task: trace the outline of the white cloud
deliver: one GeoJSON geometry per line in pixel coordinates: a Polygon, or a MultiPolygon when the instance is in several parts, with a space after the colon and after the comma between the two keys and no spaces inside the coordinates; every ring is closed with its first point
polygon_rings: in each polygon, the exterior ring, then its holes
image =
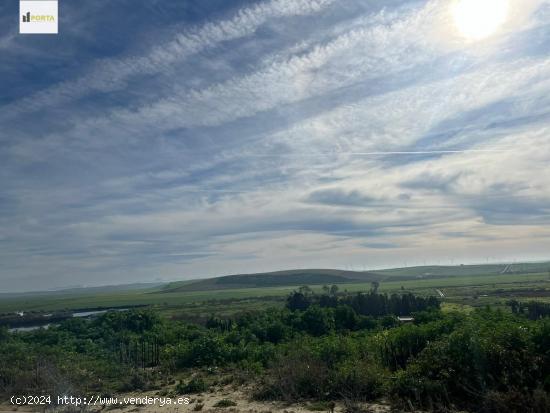
{"type": "Polygon", "coordinates": [[[18,113],[38,110],[70,102],[92,92],[105,92],[122,88],[129,77],[158,73],[200,51],[228,41],[251,35],[266,21],[283,17],[300,16],[318,12],[333,3],[335,0],[271,0],[246,8],[241,9],[231,18],[215,22],[210,22],[199,28],[193,30],[185,29],[175,34],[171,40],[164,44],[155,47],[145,55],[99,60],[90,71],[82,76],[47,88],[28,97],[22,99],[3,108],[2,115],[4,119],[18,113]]]}
{"type": "MultiPolygon", "coordinates": [[[[438,260],[451,254],[471,260],[486,256],[541,256],[548,245],[550,152],[547,124],[550,60],[540,53],[483,45],[483,50],[435,37],[445,2],[432,1],[337,21],[322,20],[327,27],[281,50],[259,42],[257,59],[232,72],[230,81],[211,81],[207,87],[190,91],[184,77],[172,79],[174,86],[169,96],[164,89],[152,92],[149,104],[130,110],[116,110],[107,104],[94,113],[65,111],[68,128],[52,127],[37,120],[37,134],[15,127],[2,151],[5,204],[1,236],[3,269],[32,278],[41,272],[52,279],[59,273],[74,273],[83,278],[151,277],[151,273],[173,278],[231,272],[271,270],[284,267],[401,265],[404,260],[438,260]],[[425,153],[452,148],[456,153],[425,153]]],[[[224,23],[211,23],[136,60],[119,58],[86,79],[91,82],[81,93],[109,88],[103,75],[123,66],[115,81],[116,88],[135,73],[166,72],[168,66],[201,48],[249,35],[269,19],[314,13],[332,2],[278,1],[251,8],[224,23]]],[[[50,88],[70,100],[80,96],[70,81],[50,88]]],[[[216,58],[229,67],[235,55],[216,58]]],[[[282,32],[294,19],[278,21],[282,32]]],[[[509,39],[505,36],[498,40],[506,47],[509,39]]],[[[48,101],[39,103],[48,114],[48,101]]]]}

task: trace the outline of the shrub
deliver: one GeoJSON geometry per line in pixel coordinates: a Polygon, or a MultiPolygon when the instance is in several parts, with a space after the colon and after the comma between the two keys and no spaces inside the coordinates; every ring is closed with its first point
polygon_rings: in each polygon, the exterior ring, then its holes
{"type": "Polygon", "coordinates": [[[176,389],[179,394],[187,394],[200,393],[208,391],[208,386],[206,382],[202,378],[198,377],[193,377],[188,383],[184,384],[180,382],[176,389]]]}
{"type": "Polygon", "coordinates": [[[302,313],[300,323],[303,330],[314,336],[319,336],[327,334],[332,330],[334,330],[335,322],[331,309],[324,309],[316,305],[310,307],[302,313]]]}
{"type": "Polygon", "coordinates": [[[544,358],[546,349],[537,348],[540,330],[533,324],[529,324],[497,312],[484,311],[476,314],[450,334],[430,343],[413,359],[409,361],[405,370],[398,372],[391,391],[400,401],[411,401],[422,408],[448,407],[452,404],[468,409],[479,411],[479,405],[483,406],[483,410],[491,413],[510,412],[546,412],[537,406],[547,400],[549,394],[545,392],[543,381],[546,374],[544,358]]]}
{"type": "Polygon", "coordinates": [[[236,406],[237,404],[237,403],[229,399],[221,399],[212,406],[217,407],[218,407],[222,408],[236,406]]]}
{"type": "Polygon", "coordinates": [[[134,371],[126,381],[124,381],[120,387],[120,390],[128,392],[129,391],[142,390],[140,391],[151,390],[154,386],[154,381],[150,374],[143,372],[138,371],[134,371]]]}
{"type": "Polygon", "coordinates": [[[484,396],[483,405],[483,413],[550,413],[550,395],[541,389],[537,389],[531,394],[520,389],[514,389],[506,392],[490,391],[484,396]]]}
{"type": "Polygon", "coordinates": [[[295,351],[289,354],[279,356],[273,364],[256,395],[256,397],[263,399],[275,399],[293,401],[303,398],[321,398],[326,391],[326,384],[328,380],[329,373],[326,364],[316,359],[310,353],[299,351],[295,351]]]}
{"type": "Polygon", "coordinates": [[[384,369],[367,360],[345,360],[335,371],[331,380],[330,392],[333,397],[341,397],[345,399],[360,401],[362,402],[375,400],[384,394],[386,386],[387,374],[384,369]]]}

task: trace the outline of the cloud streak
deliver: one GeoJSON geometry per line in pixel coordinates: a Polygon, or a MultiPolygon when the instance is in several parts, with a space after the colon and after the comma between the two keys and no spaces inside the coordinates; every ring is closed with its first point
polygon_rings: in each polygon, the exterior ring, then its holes
{"type": "MultiPolygon", "coordinates": [[[[380,5],[351,0],[275,0],[252,3],[217,14],[199,5],[171,29],[154,34],[150,47],[140,51],[139,39],[156,31],[134,33],[140,22],[150,21],[144,11],[138,11],[131,25],[118,28],[125,43],[109,49],[98,48],[80,28],[49,43],[31,43],[25,39],[5,37],[10,62],[0,62],[5,84],[1,116],[0,277],[13,290],[66,285],[176,279],[301,267],[369,268],[427,262],[531,259],[544,259],[550,246],[549,182],[550,61],[544,48],[550,33],[550,17],[540,1],[528,4],[521,18],[491,39],[475,44],[461,41],[449,21],[447,1],[412,2],[397,0],[380,5]],[[71,61],[75,47],[87,68],[71,61]]],[[[110,39],[97,32],[97,42],[107,45],[110,39]]],[[[178,9],[178,2],[166,2],[164,6],[178,9]]]]}
{"type": "Polygon", "coordinates": [[[31,112],[66,103],[94,92],[104,93],[125,87],[130,77],[152,75],[165,71],[171,66],[208,48],[212,48],[219,44],[250,35],[269,20],[315,13],[330,5],[335,0],[271,0],[238,11],[234,16],[224,20],[208,23],[199,28],[178,32],[166,43],[153,47],[147,54],[139,56],[129,56],[121,58],[102,59],[95,63],[93,68],[81,77],[54,85],[27,98],[22,99],[3,108],[3,119],[24,112],[31,112]]]}

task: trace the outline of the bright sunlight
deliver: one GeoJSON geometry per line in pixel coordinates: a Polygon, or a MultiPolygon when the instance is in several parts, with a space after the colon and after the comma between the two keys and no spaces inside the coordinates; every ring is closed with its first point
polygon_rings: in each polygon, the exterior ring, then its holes
{"type": "Polygon", "coordinates": [[[454,4],[452,12],[455,23],[461,35],[470,40],[480,40],[488,37],[494,34],[506,21],[508,17],[509,5],[509,0],[459,0],[454,4]]]}

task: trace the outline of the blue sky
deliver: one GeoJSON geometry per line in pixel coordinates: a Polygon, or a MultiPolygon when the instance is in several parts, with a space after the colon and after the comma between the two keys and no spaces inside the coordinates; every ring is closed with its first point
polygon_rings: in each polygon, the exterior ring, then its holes
{"type": "Polygon", "coordinates": [[[546,0],[510,0],[507,20],[491,36],[481,39],[465,38],[453,21],[450,1],[278,0],[251,1],[99,0],[88,2],[60,1],[60,35],[18,35],[18,2],[2,2],[0,8],[0,278],[2,291],[29,290],[72,286],[196,278],[224,274],[298,268],[342,268],[359,270],[402,265],[548,259],[550,248],[550,3],[546,0]]]}

